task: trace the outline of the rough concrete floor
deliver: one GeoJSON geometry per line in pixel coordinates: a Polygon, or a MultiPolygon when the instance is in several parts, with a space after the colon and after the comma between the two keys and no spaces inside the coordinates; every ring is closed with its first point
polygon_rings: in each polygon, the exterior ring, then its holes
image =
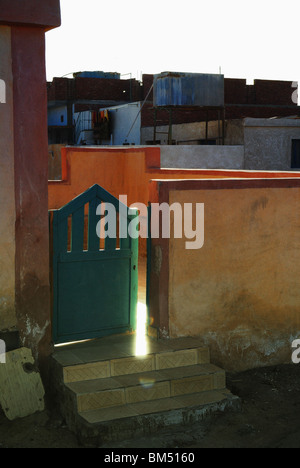
{"type": "MultiPolygon", "coordinates": [[[[198,424],[188,427],[177,427],[152,437],[119,443],[107,449],[122,447],[128,449],[133,448],[231,448],[300,448],[300,365],[291,364],[254,370],[227,376],[227,386],[233,393],[241,398],[242,408],[240,412],[228,412],[212,415],[205,420],[205,424],[198,424]]],[[[0,448],[81,448],[77,441],[76,436],[68,431],[59,415],[53,415],[43,412],[23,419],[11,422],[6,419],[3,413],[0,413],[0,448]]]]}

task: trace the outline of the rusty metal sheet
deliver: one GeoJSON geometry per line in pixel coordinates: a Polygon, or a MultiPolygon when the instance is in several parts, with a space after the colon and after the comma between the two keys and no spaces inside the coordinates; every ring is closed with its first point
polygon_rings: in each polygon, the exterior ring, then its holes
{"type": "Polygon", "coordinates": [[[154,107],[173,106],[188,106],[211,107],[220,107],[224,106],[224,75],[218,74],[180,73],[182,72],[164,72],[158,75],[154,75],[154,107]]]}

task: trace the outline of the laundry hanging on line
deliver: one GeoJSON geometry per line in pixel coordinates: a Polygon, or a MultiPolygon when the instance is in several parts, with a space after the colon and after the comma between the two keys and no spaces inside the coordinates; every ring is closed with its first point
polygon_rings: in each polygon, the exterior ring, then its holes
{"type": "Polygon", "coordinates": [[[103,110],[105,111],[98,111],[100,112],[94,111],[92,113],[92,121],[94,125],[100,125],[105,123],[109,121],[109,115],[108,110],[103,110]]]}

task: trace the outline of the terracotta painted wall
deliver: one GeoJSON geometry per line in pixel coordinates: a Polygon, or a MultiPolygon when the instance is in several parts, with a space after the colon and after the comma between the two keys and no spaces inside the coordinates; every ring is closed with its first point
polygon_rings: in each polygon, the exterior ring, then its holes
{"type": "Polygon", "coordinates": [[[276,172],[197,169],[160,169],[160,147],[147,146],[149,147],[68,147],[62,148],[62,181],[48,181],[49,203],[49,209],[59,209],[81,193],[97,183],[116,197],[127,194],[129,203],[139,202],[147,204],[149,200],[149,182],[154,179],[180,179],[251,178],[300,177],[293,172],[276,172]]]}
{"type": "MultiPolygon", "coordinates": [[[[147,147],[139,148],[117,148],[67,147],[62,149],[62,181],[49,181],[49,209],[58,209],[89,188],[96,183],[117,197],[127,194],[129,204],[136,202],[148,203],[148,184],[151,179],[160,178],[184,178],[199,177],[199,171],[160,170],[160,148],[147,147]]],[[[213,171],[206,171],[200,173],[202,177],[210,177],[213,171]]]]}
{"type": "MultiPolygon", "coordinates": [[[[93,185],[98,184],[117,198],[121,195],[127,195],[129,204],[142,203],[148,206],[149,196],[148,188],[150,179],[163,178],[176,178],[205,177],[211,177],[214,171],[204,171],[188,170],[184,171],[172,170],[160,170],[160,149],[151,147],[145,148],[97,148],[67,147],[62,149],[62,181],[48,181],[49,203],[49,209],[59,209],[93,185]]],[[[146,254],[146,241],[141,239],[140,250],[141,254],[146,254]]],[[[224,177],[221,172],[214,177],[224,177]]]]}
{"type": "Polygon", "coordinates": [[[291,362],[291,342],[300,336],[300,180],[220,180],[216,181],[184,181],[152,183],[151,196],[152,201],[175,203],[204,203],[204,246],[198,250],[185,250],[185,239],[152,239],[152,259],[150,315],[154,325],[160,329],[161,334],[173,337],[199,335],[204,343],[209,345],[213,362],[229,370],[238,371],[265,365],[291,362]]]}
{"type": "Polygon", "coordinates": [[[145,187],[149,179],[146,174],[145,169],[145,151],[142,149],[132,149],[128,150],[118,149],[78,148],[67,147],[62,149],[62,182],[49,181],[49,209],[56,209],[61,207],[86,190],[96,183],[117,197],[127,194],[129,203],[147,201],[147,193],[145,193],[145,187]]]}
{"type": "MultiPolygon", "coordinates": [[[[141,203],[148,205],[149,199],[149,187],[150,181],[155,179],[162,180],[212,179],[227,178],[273,178],[300,177],[300,173],[290,172],[276,172],[198,169],[161,169],[160,147],[147,146],[142,147],[64,147],[61,151],[61,167],[62,181],[48,181],[48,203],[49,209],[59,209],[93,185],[98,184],[117,198],[121,195],[128,195],[128,204],[141,203]]],[[[146,255],[146,240],[140,239],[140,251],[141,255],[146,255]]]]}
{"type": "MultiPolygon", "coordinates": [[[[156,179],[164,180],[169,179],[200,179],[266,177],[293,177],[295,173],[283,173],[243,171],[196,169],[161,169],[160,154],[160,147],[147,146],[149,147],[63,147],[61,155],[62,181],[48,181],[49,203],[49,209],[59,209],[96,183],[118,198],[121,195],[128,195],[128,204],[141,203],[148,205],[149,199],[149,184],[151,180],[156,179]]],[[[140,239],[140,253],[145,256],[146,250],[146,240],[140,239]]]]}

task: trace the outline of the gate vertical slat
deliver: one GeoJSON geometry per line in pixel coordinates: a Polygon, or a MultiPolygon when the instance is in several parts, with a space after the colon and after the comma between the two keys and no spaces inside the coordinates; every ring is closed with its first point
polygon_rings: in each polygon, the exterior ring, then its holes
{"type": "Polygon", "coordinates": [[[149,307],[149,303],[150,285],[151,265],[151,205],[150,202],[147,210],[148,212],[148,226],[147,247],[147,270],[146,279],[147,277],[146,284],[146,303],[147,307],[149,307]]]}
{"type": "Polygon", "coordinates": [[[129,237],[125,237],[127,238],[121,238],[120,241],[120,248],[125,250],[130,248],[130,241],[129,237]]]}
{"type": "Polygon", "coordinates": [[[130,227],[130,223],[135,220],[139,216],[137,210],[131,210],[131,214],[128,215],[128,234],[128,239],[130,243],[131,255],[131,268],[130,279],[131,285],[130,308],[130,321],[132,329],[135,330],[136,328],[137,311],[138,299],[138,245],[139,241],[138,237],[133,236],[129,234],[132,233],[130,227]]]}
{"type": "Polygon", "coordinates": [[[71,248],[72,252],[78,252],[83,251],[84,231],[84,204],[83,206],[76,210],[72,215],[72,229],[71,248]]]}
{"type": "Polygon", "coordinates": [[[105,242],[105,250],[112,251],[110,250],[115,250],[116,248],[116,238],[114,238],[106,237],[105,242]]]}
{"type": "MultiPolygon", "coordinates": [[[[105,250],[110,251],[115,250],[116,248],[116,238],[117,234],[116,227],[116,224],[115,225],[115,226],[111,227],[111,229],[108,233],[107,237],[105,237],[105,250]],[[108,236],[111,235],[112,235],[112,237],[108,236]]],[[[109,213],[108,208],[106,205],[106,203],[104,203],[104,214],[105,218],[109,213]]],[[[115,215],[114,217],[116,222],[116,217],[115,219],[116,213],[116,207],[117,206],[113,205],[112,206],[110,209],[111,210],[113,206],[113,208],[115,211],[115,215]]],[[[109,227],[110,226],[106,225],[106,229],[110,228],[109,227]]]]}
{"type": "Polygon", "coordinates": [[[100,201],[100,200],[96,198],[92,200],[91,200],[89,204],[89,211],[88,232],[88,250],[94,252],[99,251],[99,238],[96,231],[97,225],[98,220],[97,219],[96,211],[100,201]]]}
{"type": "Polygon", "coordinates": [[[67,217],[60,219],[59,220],[58,212],[54,212],[54,222],[57,227],[58,236],[57,243],[57,249],[55,253],[62,252],[67,252],[68,250],[68,219],[67,217]]]}

